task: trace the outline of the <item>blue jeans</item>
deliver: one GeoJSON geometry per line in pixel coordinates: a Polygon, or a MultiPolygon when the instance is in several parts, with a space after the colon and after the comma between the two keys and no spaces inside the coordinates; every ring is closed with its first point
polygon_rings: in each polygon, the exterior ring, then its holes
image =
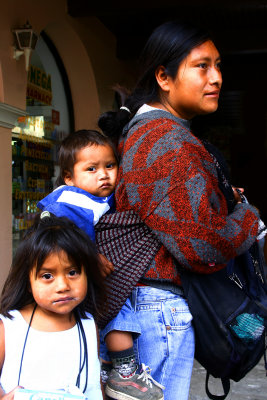
{"type": "MultiPolygon", "coordinates": [[[[164,395],[164,400],[187,400],[189,391],[193,363],[195,342],[193,328],[191,323],[192,319],[186,300],[182,297],[171,292],[147,286],[143,287],[136,287],[118,315],[105,328],[101,333],[102,339],[109,332],[113,330],[129,331],[135,333],[134,338],[134,346],[138,362],[149,366],[152,370],[151,374],[154,379],[165,386],[164,395]]],[[[106,359],[102,346],[101,356],[106,359]]]]}

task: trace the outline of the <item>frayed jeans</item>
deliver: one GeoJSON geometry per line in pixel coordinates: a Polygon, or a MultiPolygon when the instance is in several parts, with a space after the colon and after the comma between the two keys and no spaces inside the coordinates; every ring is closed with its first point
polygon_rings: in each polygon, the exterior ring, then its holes
{"type": "Polygon", "coordinates": [[[194,356],[194,349],[195,345],[193,328],[191,323],[192,319],[186,300],[182,297],[169,291],[159,289],[148,286],[135,288],[118,315],[101,331],[102,344],[101,347],[101,357],[107,361],[107,358],[103,344],[103,339],[107,333],[113,330],[118,330],[132,332],[134,340],[134,346],[138,362],[149,366],[152,370],[151,374],[153,378],[161,384],[165,386],[164,395],[164,400],[187,400],[188,396],[194,356]]]}

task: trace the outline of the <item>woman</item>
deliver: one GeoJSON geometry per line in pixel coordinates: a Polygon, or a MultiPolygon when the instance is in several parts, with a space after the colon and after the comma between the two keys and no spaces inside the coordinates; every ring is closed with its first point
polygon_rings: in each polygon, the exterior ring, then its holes
{"type": "MultiPolygon", "coordinates": [[[[134,210],[151,229],[162,244],[153,261],[132,294],[130,300],[135,319],[141,327],[141,334],[135,341],[135,348],[141,361],[151,367],[153,379],[165,386],[164,400],[186,400],[188,396],[194,353],[194,334],[191,322],[192,318],[182,291],[178,268],[187,268],[197,273],[209,274],[223,268],[229,260],[249,248],[257,236],[258,218],[257,210],[249,204],[243,204],[237,193],[230,188],[230,200],[222,191],[223,184],[222,173],[215,158],[190,130],[190,122],[195,116],[216,111],[222,82],[219,53],[208,33],[194,27],[170,21],[157,28],[152,34],[145,47],[142,58],[143,71],[135,89],[118,112],[109,112],[100,117],[99,126],[108,136],[121,137],[122,156],[116,192],[116,207],[118,211],[134,210]]],[[[117,328],[109,324],[111,331],[117,328]]],[[[106,328],[105,333],[107,339],[109,332],[106,328]]],[[[128,329],[118,328],[123,331],[128,329]]]]}

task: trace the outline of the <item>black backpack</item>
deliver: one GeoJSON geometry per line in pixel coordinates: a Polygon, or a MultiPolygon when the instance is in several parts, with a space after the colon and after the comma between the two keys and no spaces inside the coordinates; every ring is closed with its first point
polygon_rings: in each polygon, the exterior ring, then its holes
{"type": "Polygon", "coordinates": [[[228,263],[227,267],[217,272],[207,275],[191,273],[182,269],[181,275],[182,283],[193,319],[193,323],[195,330],[196,343],[195,358],[207,371],[206,378],[206,392],[209,398],[214,400],[218,399],[224,400],[230,391],[230,380],[239,381],[258,363],[263,355],[265,359],[265,366],[267,370],[266,355],[267,302],[267,288],[263,265],[256,242],[250,250],[228,263]],[[214,395],[209,391],[208,384],[210,374],[216,378],[221,378],[224,391],[223,395],[214,395]]]}

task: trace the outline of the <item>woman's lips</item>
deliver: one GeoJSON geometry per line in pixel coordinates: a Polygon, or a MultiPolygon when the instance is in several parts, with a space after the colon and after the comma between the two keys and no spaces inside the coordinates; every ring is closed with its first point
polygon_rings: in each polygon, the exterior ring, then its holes
{"type": "Polygon", "coordinates": [[[211,92],[205,93],[205,96],[211,97],[218,98],[220,93],[219,91],[215,91],[211,92]]]}

